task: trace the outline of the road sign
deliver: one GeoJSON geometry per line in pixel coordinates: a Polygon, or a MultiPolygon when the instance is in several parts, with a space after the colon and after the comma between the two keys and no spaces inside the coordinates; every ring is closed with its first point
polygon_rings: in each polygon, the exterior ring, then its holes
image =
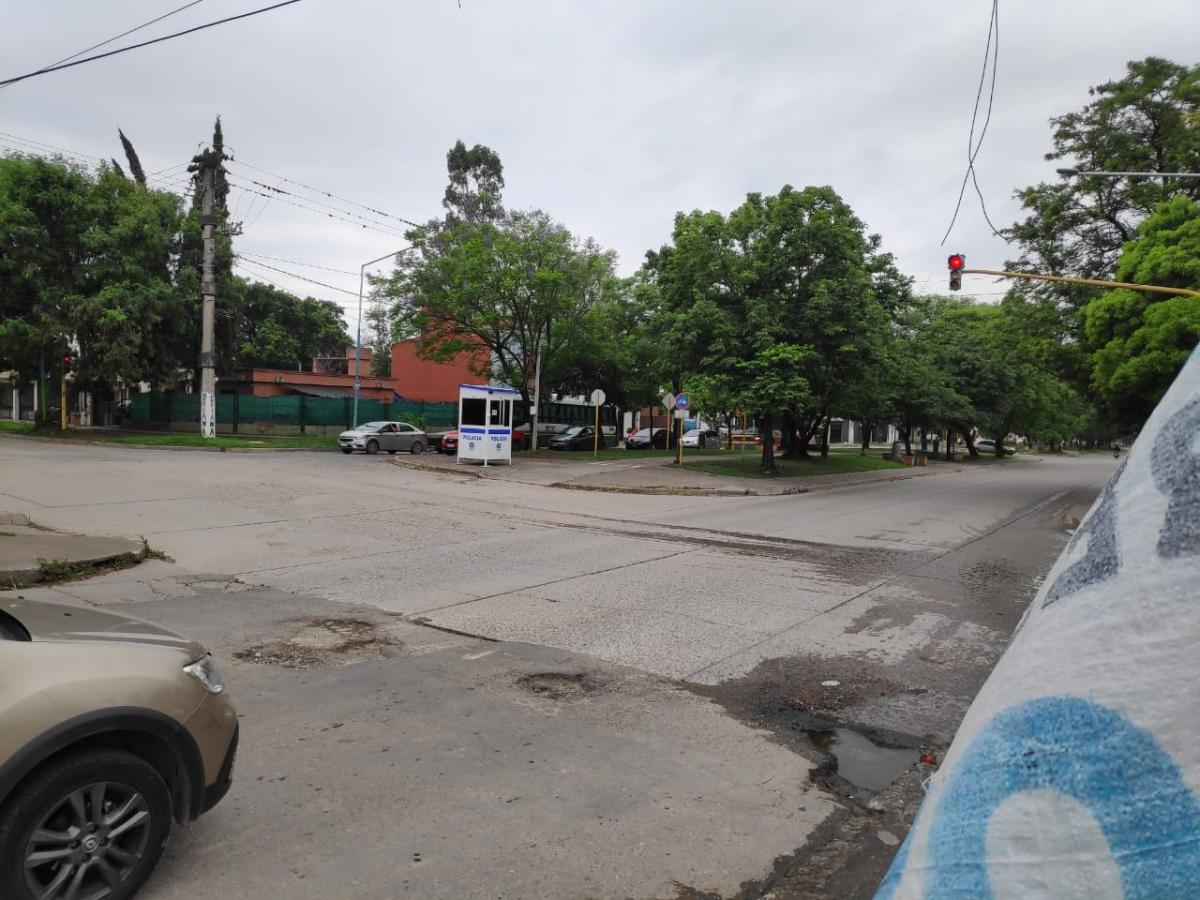
{"type": "Polygon", "coordinates": [[[591,402],[594,406],[598,406],[604,404],[606,397],[605,392],[601,389],[595,389],[590,396],[591,402]]]}
{"type": "Polygon", "coordinates": [[[676,403],[676,398],[674,394],[670,393],[665,393],[662,398],[662,404],[663,408],[669,410],[674,408],[676,403]]]}
{"type": "Polygon", "coordinates": [[[680,420],[686,420],[687,416],[686,410],[682,409],[676,409],[674,413],[675,419],[680,420]]]}
{"type": "Polygon", "coordinates": [[[690,398],[685,394],[680,393],[676,398],[675,405],[678,410],[687,410],[690,405],[690,398]]]}

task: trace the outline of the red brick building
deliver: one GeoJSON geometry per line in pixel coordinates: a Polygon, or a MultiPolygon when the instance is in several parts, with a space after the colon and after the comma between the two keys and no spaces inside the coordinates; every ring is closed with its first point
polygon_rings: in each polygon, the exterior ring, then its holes
{"type": "Polygon", "coordinates": [[[432,402],[457,402],[459,384],[477,383],[480,379],[479,370],[486,370],[490,355],[486,350],[462,353],[449,362],[441,363],[424,360],[417,355],[417,339],[410,339],[395,343],[392,347],[392,380],[396,394],[407,400],[422,400],[432,402]]]}

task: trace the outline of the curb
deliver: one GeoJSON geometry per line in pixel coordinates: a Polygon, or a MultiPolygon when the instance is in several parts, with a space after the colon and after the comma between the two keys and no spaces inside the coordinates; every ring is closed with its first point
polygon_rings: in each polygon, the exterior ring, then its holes
{"type": "Polygon", "coordinates": [[[220,452],[224,453],[265,452],[277,453],[282,452],[332,452],[338,448],[274,447],[212,447],[198,446],[145,444],[122,441],[93,440],[70,438],[60,438],[0,432],[0,437],[11,437],[23,440],[71,446],[99,446],[119,449],[160,450],[178,452],[220,452]]]}
{"type": "MultiPolygon", "coordinates": [[[[145,543],[138,550],[130,551],[90,558],[63,560],[52,560],[56,562],[65,562],[71,565],[93,568],[128,559],[135,565],[145,561],[147,550],[145,543]]],[[[0,571],[0,590],[17,589],[35,584],[47,583],[46,575],[40,567],[37,569],[0,571]]],[[[73,580],[73,578],[66,578],[47,582],[53,584],[73,580]]],[[[42,564],[52,561],[41,559],[42,564]]],[[[81,577],[88,573],[80,573],[81,577]]]]}
{"type": "Polygon", "coordinates": [[[422,471],[426,471],[453,476],[481,479],[485,477],[482,473],[471,469],[455,468],[418,462],[407,458],[402,458],[398,456],[390,461],[396,466],[422,471]]]}

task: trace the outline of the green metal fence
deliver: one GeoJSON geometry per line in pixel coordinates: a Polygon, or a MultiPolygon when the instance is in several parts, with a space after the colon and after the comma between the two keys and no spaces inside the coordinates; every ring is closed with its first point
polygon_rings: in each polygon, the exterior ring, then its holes
{"type": "MultiPolygon", "coordinates": [[[[216,399],[217,426],[291,426],[350,427],[354,417],[354,398],[324,398],[288,395],[265,397],[237,394],[219,394],[216,399]]],[[[441,426],[453,427],[457,422],[457,404],[445,402],[399,401],[387,403],[361,398],[358,403],[358,422],[381,420],[407,421],[427,428],[441,426]]],[[[135,394],[132,399],[131,418],[136,425],[143,427],[159,425],[170,427],[172,423],[199,423],[199,394],[135,394]]]]}

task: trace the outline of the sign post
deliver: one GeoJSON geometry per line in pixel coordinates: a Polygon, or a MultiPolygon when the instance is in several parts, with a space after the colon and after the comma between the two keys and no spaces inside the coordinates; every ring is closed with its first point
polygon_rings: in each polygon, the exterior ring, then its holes
{"type": "Polygon", "coordinates": [[[683,445],[682,441],[684,429],[683,427],[690,404],[690,399],[685,393],[680,393],[676,398],[675,407],[676,405],[675,417],[678,421],[679,432],[677,437],[676,456],[676,465],[682,466],[683,458],[683,445]]]}
{"type": "MultiPolygon", "coordinates": [[[[665,431],[666,433],[666,449],[670,450],[671,436],[675,424],[671,418],[673,409],[675,408],[676,396],[672,393],[668,392],[662,396],[662,403],[667,419],[665,431]]],[[[653,429],[651,429],[650,440],[650,448],[653,449],[653,429]]]]}
{"type": "Polygon", "coordinates": [[[593,391],[590,398],[595,410],[594,457],[598,455],[598,451],[600,434],[600,421],[599,410],[601,405],[605,402],[606,396],[604,391],[598,388],[593,391]]]}

